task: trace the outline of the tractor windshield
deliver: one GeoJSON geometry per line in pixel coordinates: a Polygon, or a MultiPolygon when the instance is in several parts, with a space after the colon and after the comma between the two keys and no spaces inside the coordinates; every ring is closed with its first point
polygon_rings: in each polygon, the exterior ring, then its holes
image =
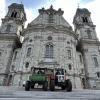
{"type": "Polygon", "coordinates": [[[37,68],[33,70],[33,74],[45,74],[45,70],[43,69],[39,69],[37,68]]]}
{"type": "Polygon", "coordinates": [[[56,71],[56,75],[64,75],[64,70],[62,69],[57,69],[56,71]]]}

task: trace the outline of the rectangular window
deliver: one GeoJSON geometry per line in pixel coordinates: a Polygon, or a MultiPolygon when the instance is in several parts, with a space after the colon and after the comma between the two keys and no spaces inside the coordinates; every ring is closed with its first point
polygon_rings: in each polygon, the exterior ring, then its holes
{"type": "Polygon", "coordinates": [[[82,55],[79,55],[80,61],[82,64],[82,55]]]}
{"type": "Polygon", "coordinates": [[[87,30],[87,34],[89,39],[92,39],[91,31],[89,30],[87,30]]]}
{"type": "Polygon", "coordinates": [[[14,56],[13,60],[16,60],[17,55],[17,51],[16,50],[14,56]]]}
{"type": "Polygon", "coordinates": [[[27,56],[28,58],[31,54],[31,48],[28,48],[27,51],[27,56]]]}
{"type": "Polygon", "coordinates": [[[7,25],[6,31],[9,32],[10,32],[11,26],[12,25],[7,25]]]}
{"type": "Polygon", "coordinates": [[[49,14],[49,23],[53,23],[53,14],[49,14]]]}
{"type": "Polygon", "coordinates": [[[98,61],[96,57],[93,57],[95,67],[98,67],[99,66],[98,61]]]}
{"type": "Polygon", "coordinates": [[[82,67],[81,72],[82,75],[84,73],[84,69],[82,67]]]}
{"type": "Polygon", "coordinates": [[[71,50],[67,50],[68,55],[68,59],[71,59],[71,50]]]}
{"type": "Polygon", "coordinates": [[[70,71],[71,69],[72,71],[72,67],[70,63],[68,66],[70,71]]]}
{"type": "Polygon", "coordinates": [[[0,51],[0,56],[2,56],[2,53],[0,51]]]}
{"type": "Polygon", "coordinates": [[[30,67],[29,66],[29,62],[26,62],[25,67],[26,68],[30,67]]]}

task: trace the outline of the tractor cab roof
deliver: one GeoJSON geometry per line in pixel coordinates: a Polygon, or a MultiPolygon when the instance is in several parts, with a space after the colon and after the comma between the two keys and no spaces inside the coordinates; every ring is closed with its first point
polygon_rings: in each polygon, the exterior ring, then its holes
{"type": "Polygon", "coordinates": [[[55,70],[66,70],[63,68],[55,68],[55,70]]]}
{"type": "Polygon", "coordinates": [[[48,68],[44,68],[34,67],[34,69],[44,70],[48,68]]]}
{"type": "Polygon", "coordinates": [[[52,68],[48,68],[42,67],[32,67],[32,69],[41,70],[54,70],[52,68]]]}

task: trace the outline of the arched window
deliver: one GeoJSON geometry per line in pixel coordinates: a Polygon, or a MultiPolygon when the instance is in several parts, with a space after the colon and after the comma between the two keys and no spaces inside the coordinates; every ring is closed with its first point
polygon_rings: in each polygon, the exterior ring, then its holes
{"type": "Polygon", "coordinates": [[[79,55],[80,61],[82,64],[82,55],[79,55]]]}
{"type": "Polygon", "coordinates": [[[83,22],[88,23],[88,18],[86,17],[82,17],[83,21],[83,22]]]}
{"type": "Polygon", "coordinates": [[[0,56],[2,56],[2,53],[0,51],[0,56]]]}
{"type": "Polygon", "coordinates": [[[13,17],[14,16],[14,12],[12,12],[11,17],[13,17]]]}
{"type": "Polygon", "coordinates": [[[18,53],[16,50],[13,58],[13,60],[16,60],[17,56],[17,52],[18,53]]]}
{"type": "Polygon", "coordinates": [[[14,71],[15,67],[16,66],[12,65],[11,70],[14,71]]]}
{"type": "Polygon", "coordinates": [[[99,65],[98,66],[98,61],[96,57],[93,58],[95,66],[98,67],[99,65]]]}
{"type": "Polygon", "coordinates": [[[28,48],[27,51],[27,56],[28,58],[31,54],[31,48],[28,48]]]}
{"type": "Polygon", "coordinates": [[[89,39],[92,39],[91,30],[87,30],[87,34],[89,39]]]}
{"type": "Polygon", "coordinates": [[[48,40],[52,40],[52,37],[50,36],[49,35],[48,40]]]}
{"type": "Polygon", "coordinates": [[[68,55],[68,59],[71,59],[71,50],[67,50],[68,55]]]}
{"type": "Polygon", "coordinates": [[[17,16],[17,12],[14,13],[14,18],[18,17],[17,16]]]}
{"type": "Polygon", "coordinates": [[[85,78],[82,78],[82,82],[83,88],[84,90],[86,86],[85,82],[85,78]]]}
{"type": "Polygon", "coordinates": [[[51,44],[50,44],[46,45],[45,49],[46,47],[45,57],[48,58],[53,58],[53,45],[51,44]]]}
{"type": "Polygon", "coordinates": [[[11,17],[16,18],[17,16],[17,12],[13,11],[15,12],[12,12],[11,17]]]}

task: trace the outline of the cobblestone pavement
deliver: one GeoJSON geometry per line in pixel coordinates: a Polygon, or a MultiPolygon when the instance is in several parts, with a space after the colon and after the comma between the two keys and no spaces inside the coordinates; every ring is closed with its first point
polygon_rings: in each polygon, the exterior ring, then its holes
{"type": "Polygon", "coordinates": [[[75,89],[71,92],[68,92],[57,89],[57,90],[53,92],[49,91],[42,91],[42,89],[36,89],[29,91],[24,91],[24,88],[22,87],[5,87],[1,86],[0,89],[0,100],[100,100],[100,90],[86,90],[88,89],[84,90],[79,90],[75,89]]]}

